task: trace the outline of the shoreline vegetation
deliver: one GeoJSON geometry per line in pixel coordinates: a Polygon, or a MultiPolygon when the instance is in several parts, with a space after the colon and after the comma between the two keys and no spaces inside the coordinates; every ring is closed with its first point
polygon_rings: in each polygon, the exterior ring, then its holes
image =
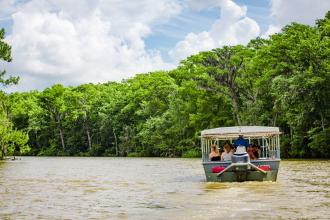
{"type": "MultiPolygon", "coordinates": [[[[97,84],[85,84],[68,88],[58,84],[41,91],[19,92],[7,94],[2,91],[0,95],[1,106],[0,111],[0,158],[6,155],[59,156],[100,156],[143,157],[200,157],[200,131],[208,128],[245,125],[278,126],[283,133],[281,140],[281,157],[286,158],[330,158],[330,33],[330,11],[324,18],[317,20],[314,26],[293,23],[284,27],[281,33],[271,35],[269,39],[255,38],[246,45],[226,46],[193,55],[182,61],[176,69],[169,71],[158,71],[137,75],[120,83],[112,82],[97,84]]],[[[4,41],[4,29],[0,33],[0,60],[11,62],[10,47],[4,41]]],[[[19,79],[11,77],[4,79],[5,71],[0,76],[0,83],[4,86],[17,83],[19,79]]]]}

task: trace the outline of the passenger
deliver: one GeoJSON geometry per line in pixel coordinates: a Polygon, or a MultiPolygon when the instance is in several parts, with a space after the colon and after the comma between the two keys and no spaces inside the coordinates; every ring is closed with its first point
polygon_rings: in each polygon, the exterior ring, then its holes
{"type": "Polygon", "coordinates": [[[232,154],[234,154],[236,150],[236,148],[231,144],[229,144],[231,149],[230,152],[231,150],[232,154]]]}
{"type": "Polygon", "coordinates": [[[239,135],[238,140],[237,138],[234,142],[234,146],[236,147],[241,146],[245,146],[246,150],[248,148],[249,144],[247,140],[243,138],[243,135],[239,135]]]}
{"type": "Polygon", "coordinates": [[[224,149],[224,151],[221,155],[221,160],[224,161],[231,161],[231,158],[233,154],[232,149],[231,151],[231,146],[229,144],[225,144],[224,149]]]}
{"type": "Polygon", "coordinates": [[[222,147],[218,149],[219,155],[220,157],[223,152],[224,152],[223,147],[222,147]]]}
{"type": "Polygon", "coordinates": [[[254,149],[256,146],[252,144],[250,144],[248,150],[247,151],[251,160],[254,160],[258,158],[256,156],[255,158],[254,149]]]}
{"type": "Polygon", "coordinates": [[[255,159],[258,159],[260,155],[260,146],[258,147],[257,145],[253,145],[253,147],[252,151],[255,159]]]}
{"type": "Polygon", "coordinates": [[[211,151],[209,155],[209,159],[212,161],[220,161],[220,155],[216,145],[212,145],[211,147],[211,151]]]}

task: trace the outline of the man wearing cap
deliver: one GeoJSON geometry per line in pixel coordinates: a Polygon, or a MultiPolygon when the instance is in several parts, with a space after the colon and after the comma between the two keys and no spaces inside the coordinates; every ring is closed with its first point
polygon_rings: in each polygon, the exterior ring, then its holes
{"type": "Polygon", "coordinates": [[[241,145],[241,146],[245,146],[246,148],[250,145],[249,144],[247,140],[243,138],[243,135],[239,135],[238,140],[237,138],[234,142],[234,146],[237,147],[241,145]]]}

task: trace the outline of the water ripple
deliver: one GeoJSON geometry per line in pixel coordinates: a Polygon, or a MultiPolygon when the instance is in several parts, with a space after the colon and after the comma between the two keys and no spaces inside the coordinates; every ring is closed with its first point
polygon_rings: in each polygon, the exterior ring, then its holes
{"type": "Polygon", "coordinates": [[[173,159],[139,158],[49,158],[24,157],[20,160],[0,162],[0,219],[225,219],[327,219],[330,214],[330,161],[301,160],[297,161],[282,161],[277,182],[210,183],[206,182],[200,159],[173,159]]]}

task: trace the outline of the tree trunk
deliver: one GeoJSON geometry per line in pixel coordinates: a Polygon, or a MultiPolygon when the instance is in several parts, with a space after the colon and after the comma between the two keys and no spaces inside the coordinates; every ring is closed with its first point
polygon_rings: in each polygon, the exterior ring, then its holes
{"type": "Polygon", "coordinates": [[[7,153],[7,149],[5,144],[3,144],[1,148],[1,155],[0,159],[4,159],[2,158],[6,157],[7,153]]]}
{"type": "Polygon", "coordinates": [[[62,147],[64,151],[65,149],[65,144],[62,130],[60,127],[59,130],[61,141],[62,147]]]}
{"type": "Polygon", "coordinates": [[[55,115],[55,117],[59,131],[60,136],[61,140],[62,149],[65,150],[65,145],[63,132],[61,126],[61,116],[59,113],[55,115]]]}
{"type": "Polygon", "coordinates": [[[1,153],[0,157],[1,161],[4,157],[4,146],[1,146],[1,150],[0,154],[1,153]]]}
{"type": "Polygon", "coordinates": [[[113,128],[113,132],[115,139],[116,153],[117,158],[119,156],[118,147],[117,139],[116,135],[114,131],[114,130],[113,128]]]}
{"type": "Polygon", "coordinates": [[[234,113],[237,125],[240,126],[241,126],[241,120],[239,114],[239,105],[238,98],[236,94],[232,94],[231,96],[232,104],[234,111],[234,113]]]}
{"type": "Polygon", "coordinates": [[[323,131],[325,131],[325,122],[323,121],[325,121],[324,118],[323,114],[324,113],[320,112],[321,122],[321,126],[323,131]]]}
{"type": "Polygon", "coordinates": [[[35,135],[35,138],[36,144],[39,150],[41,148],[40,145],[38,138],[38,131],[36,130],[34,131],[35,135]]]}
{"type": "Polygon", "coordinates": [[[275,113],[275,115],[273,121],[273,126],[276,126],[277,116],[278,118],[278,113],[275,113]]]}
{"type": "Polygon", "coordinates": [[[90,151],[92,147],[92,146],[90,133],[88,128],[86,128],[86,132],[88,140],[88,147],[90,151]]]}

